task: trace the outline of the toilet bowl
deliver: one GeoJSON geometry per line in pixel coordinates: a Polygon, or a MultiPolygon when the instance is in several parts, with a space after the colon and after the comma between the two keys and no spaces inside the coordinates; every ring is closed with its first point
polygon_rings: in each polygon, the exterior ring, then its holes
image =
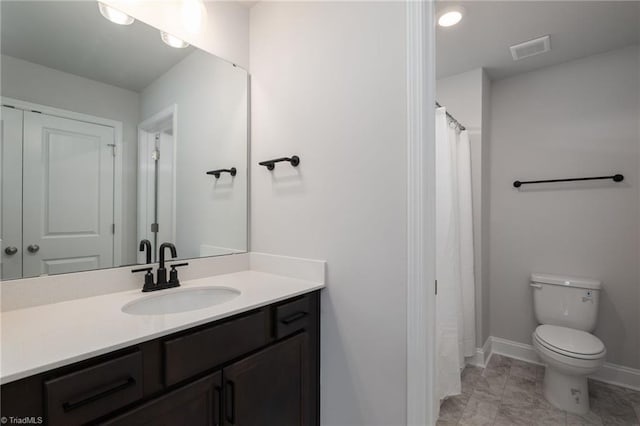
{"type": "Polygon", "coordinates": [[[545,399],[558,408],[577,414],[587,414],[589,410],[589,398],[587,377],[595,372],[603,365],[606,353],[606,349],[600,339],[584,331],[564,327],[549,325],[540,325],[535,330],[532,337],[534,348],[546,366],[545,375],[543,383],[543,392],[545,399]]]}
{"type": "Polygon", "coordinates": [[[532,334],[532,343],[537,353],[546,366],[543,388],[544,398],[558,408],[577,414],[585,414],[589,412],[588,376],[594,373],[604,364],[606,349],[602,341],[591,333],[596,324],[601,283],[594,280],[545,274],[532,274],[530,284],[534,291],[534,309],[539,325],[532,334]]]}

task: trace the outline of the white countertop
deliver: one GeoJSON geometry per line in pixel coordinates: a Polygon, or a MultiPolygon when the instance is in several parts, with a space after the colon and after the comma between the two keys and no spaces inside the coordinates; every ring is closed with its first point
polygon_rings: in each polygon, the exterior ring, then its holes
{"type": "MultiPolygon", "coordinates": [[[[159,315],[130,315],[121,311],[122,306],[133,300],[158,293],[141,293],[140,289],[120,292],[9,311],[0,315],[1,338],[0,383],[6,383],[133,345],[182,330],[264,306],[292,297],[323,288],[322,283],[249,270],[182,282],[181,288],[216,286],[230,287],[238,290],[242,293],[233,300],[202,309],[179,313],[159,315]]],[[[177,289],[167,289],[160,292],[171,292],[177,289]]]]}

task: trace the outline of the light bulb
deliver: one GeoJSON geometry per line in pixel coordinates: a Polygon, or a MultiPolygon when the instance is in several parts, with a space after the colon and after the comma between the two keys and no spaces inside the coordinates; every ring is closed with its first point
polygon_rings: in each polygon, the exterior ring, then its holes
{"type": "Polygon", "coordinates": [[[192,34],[199,32],[202,27],[207,14],[206,9],[202,0],[182,0],[181,9],[181,14],[182,24],[185,30],[192,34]]]}
{"type": "Polygon", "coordinates": [[[161,37],[164,43],[174,48],[185,48],[189,46],[189,43],[186,42],[170,34],[163,31],[161,31],[161,37]]]}
{"type": "Polygon", "coordinates": [[[98,2],[99,10],[103,17],[112,22],[119,25],[131,25],[135,20],[134,18],[116,9],[101,2],[98,2]]]}
{"type": "Polygon", "coordinates": [[[438,24],[442,27],[449,27],[455,25],[461,21],[462,17],[462,13],[458,10],[452,10],[442,14],[438,20],[438,24]]]}

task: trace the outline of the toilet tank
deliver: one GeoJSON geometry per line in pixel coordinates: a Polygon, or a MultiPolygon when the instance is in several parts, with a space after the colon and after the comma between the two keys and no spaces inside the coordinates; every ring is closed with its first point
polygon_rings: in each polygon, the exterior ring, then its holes
{"type": "Polygon", "coordinates": [[[537,273],[531,275],[530,282],[533,292],[533,300],[535,316],[539,324],[547,324],[567,327],[592,332],[596,325],[601,287],[601,282],[590,279],[537,273]]]}

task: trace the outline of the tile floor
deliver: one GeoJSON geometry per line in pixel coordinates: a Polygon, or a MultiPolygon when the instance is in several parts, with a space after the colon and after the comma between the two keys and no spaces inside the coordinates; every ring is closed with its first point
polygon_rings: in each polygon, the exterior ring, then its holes
{"type": "Polygon", "coordinates": [[[627,426],[640,425],[640,392],[590,380],[589,385],[591,412],[584,416],[579,416],[557,409],[545,400],[542,394],[542,382],[544,375],[544,367],[494,354],[485,369],[474,367],[466,367],[462,374],[462,394],[445,400],[441,405],[438,426],[459,425],[531,426],[536,425],[604,425],[622,425],[627,426]]]}

